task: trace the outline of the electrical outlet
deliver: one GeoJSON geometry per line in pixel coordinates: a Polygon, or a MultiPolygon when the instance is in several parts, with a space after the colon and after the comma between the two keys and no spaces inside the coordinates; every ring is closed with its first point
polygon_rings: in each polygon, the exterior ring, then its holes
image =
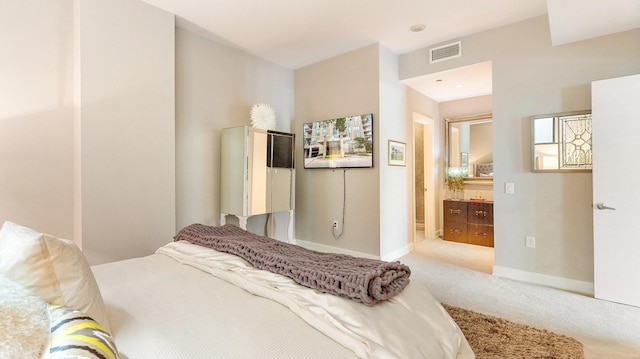
{"type": "Polygon", "coordinates": [[[526,236],[525,239],[525,244],[527,248],[535,248],[536,244],[536,238],[533,236],[526,236]]]}
{"type": "Polygon", "coordinates": [[[510,182],[506,182],[508,183],[505,183],[505,193],[508,194],[514,194],[515,192],[515,184],[510,182]]]}
{"type": "Polygon", "coordinates": [[[337,220],[333,220],[332,227],[334,229],[338,230],[339,228],[339,222],[337,220]]]}

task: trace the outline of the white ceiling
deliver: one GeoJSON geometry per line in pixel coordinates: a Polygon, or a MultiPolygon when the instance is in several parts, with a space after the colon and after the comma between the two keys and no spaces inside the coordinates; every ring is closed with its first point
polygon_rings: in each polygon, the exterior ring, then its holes
{"type": "Polygon", "coordinates": [[[142,0],[172,13],[219,39],[224,39],[226,44],[233,45],[254,55],[285,67],[295,69],[375,43],[379,43],[394,52],[400,54],[445,41],[547,13],[546,0],[315,0],[142,0]],[[425,24],[425,30],[417,33],[410,31],[410,27],[416,24],[425,24]]]}
{"type": "Polygon", "coordinates": [[[633,29],[640,27],[640,0],[548,0],[548,10],[551,32],[551,39],[554,46],[560,45],[633,29]]]}
{"type": "MultiPolygon", "coordinates": [[[[640,0],[380,0],[142,0],[178,16],[177,25],[287,68],[295,69],[372,44],[378,43],[398,54],[404,53],[500,26],[549,13],[553,42],[564,43],[640,27],[640,21],[636,16],[624,21],[624,27],[620,28],[620,16],[632,14],[640,15],[640,0]],[[409,28],[417,24],[425,24],[425,30],[413,33],[409,28]],[[598,16],[598,29],[593,29],[594,14],[598,16]]],[[[462,75],[452,70],[440,75],[452,78],[446,82],[455,86],[461,75],[465,78],[464,87],[450,90],[446,95],[442,90],[436,94],[442,83],[434,81],[439,75],[425,76],[425,82],[409,80],[408,84],[438,101],[469,97],[475,93],[482,94],[491,93],[491,73],[475,73],[491,69],[485,64],[462,69],[462,75]]]]}
{"type": "Polygon", "coordinates": [[[440,72],[413,78],[402,81],[405,85],[413,88],[417,91],[434,100],[440,102],[492,94],[492,63],[489,61],[481,63],[440,72]]]}

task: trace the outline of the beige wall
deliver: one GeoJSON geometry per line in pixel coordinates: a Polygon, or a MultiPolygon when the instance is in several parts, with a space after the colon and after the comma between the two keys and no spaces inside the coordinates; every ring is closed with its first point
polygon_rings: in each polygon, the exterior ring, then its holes
{"type": "Polygon", "coordinates": [[[476,97],[462,99],[443,102],[439,104],[441,122],[446,118],[460,117],[491,113],[493,109],[492,95],[485,95],[476,97]]]}
{"type": "Polygon", "coordinates": [[[83,249],[91,264],[151,254],[158,247],[172,240],[175,231],[174,88],[174,16],[140,1],[120,0],[83,0],[78,2],[76,15],[79,22],[78,64],[80,71],[79,83],[81,142],[81,219],[83,249]]]}
{"type": "MultiPolygon", "coordinates": [[[[225,127],[250,124],[249,111],[254,102],[272,103],[277,113],[279,130],[289,131],[293,110],[293,72],[241,52],[175,28],[173,16],[139,1],[58,1],[32,0],[21,2],[5,2],[0,16],[6,29],[0,36],[4,49],[16,49],[0,69],[5,80],[0,83],[2,95],[1,127],[0,220],[11,220],[58,236],[76,239],[92,263],[97,263],[149,254],[172,238],[178,228],[195,222],[219,224],[218,142],[219,130],[225,127]],[[78,105],[74,123],[74,95],[78,105]]],[[[277,215],[276,236],[285,237],[288,217],[277,215]]],[[[263,234],[266,219],[262,216],[249,221],[250,229],[263,234]]]]}
{"type": "Polygon", "coordinates": [[[547,16],[542,16],[529,20],[462,38],[464,57],[431,65],[424,60],[429,49],[423,49],[400,56],[400,78],[417,76],[489,60],[493,61],[493,86],[495,193],[495,266],[504,275],[538,281],[560,278],[558,284],[586,289],[593,280],[593,245],[591,197],[592,186],[590,174],[535,174],[530,171],[530,138],[529,115],[586,109],[590,108],[590,81],[640,72],[640,29],[555,47],[551,46],[547,16]],[[537,236],[536,249],[525,248],[524,235],[537,236]],[[503,194],[504,182],[515,182],[515,195],[503,194]]]}
{"type": "MultiPolygon", "coordinates": [[[[345,173],[341,170],[297,168],[296,219],[296,239],[315,245],[334,247],[359,254],[386,259],[394,259],[408,252],[412,245],[413,212],[412,187],[413,175],[412,150],[412,116],[407,110],[407,89],[398,80],[398,56],[377,43],[306,67],[295,71],[296,117],[294,123],[298,136],[302,136],[302,123],[307,122],[372,112],[374,116],[374,169],[349,169],[345,173]],[[406,143],[407,166],[388,166],[388,143],[389,139],[406,143]],[[333,220],[342,221],[344,181],[346,184],[345,223],[342,236],[337,240],[332,236],[331,225],[333,220]]],[[[298,141],[297,153],[302,153],[302,141],[298,141]]]]}
{"type": "MultiPolygon", "coordinates": [[[[406,88],[406,104],[407,114],[412,120],[413,112],[433,120],[433,143],[430,144],[433,149],[434,164],[433,173],[433,181],[436,186],[440,187],[444,174],[443,170],[444,142],[444,121],[440,119],[440,104],[418,92],[411,88],[406,88]]],[[[431,207],[435,209],[434,216],[435,214],[434,222],[437,227],[435,230],[440,226],[442,215],[442,202],[443,194],[441,190],[437,190],[434,196],[435,203],[431,207]]],[[[413,140],[408,143],[409,147],[409,151],[413,151],[413,140]]],[[[412,171],[409,178],[415,178],[412,171]]]]}
{"type": "MultiPolygon", "coordinates": [[[[216,225],[220,223],[219,199],[220,195],[220,132],[222,128],[250,125],[250,111],[253,104],[260,102],[268,103],[275,108],[278,131],[295,132],[291,125],[293,113],[293,71],[204,38],[184,29],[176,28],[176,35],[176,225],[177,229],[193,223],[216,225]]],[[[287,239],[288,213],[276,213],[276,238],[287,239]]],[[[266,215],[249,218],[248,229],[259,234],[265,234],[266,215]]],[[[238,224],[237,218],[229,217],[228,222],[238,224]]],[[[298,160],[296,164],[300,166],[302,162],[298,160]]]]}
{"type": "Polygon", "coordinates": [[[0,162],[0,224],[8,220],[71,239],[73,235],[73,57],[72,39],[73,31],[72,1],[25,0],[21,1],[3,1],[0,5],[0,46],[2,54],[0,58],[0,162]]]}
{"type": "Polygon", "coordinates": [[[413,177],[413,154],[412,138],[413,116],[407,111],[406,94],[406,87],[399,82],[398,73],[398,56],[379,44],[379,87],[380,118],[377,137],[380,147],[380,154],[375,161],[379,164],[380,182],[380,257],[385,260],[394,260],[410,251],[413,247],[413,201],[412,197],[413,177]],[[406,166],[390,166],[388,160],[388,140],[398,141],[407,144],[405,154],[406,166]]]}
{"type": "Polygon", "coordinates": [[[0,41],[4,56],[1,71],[0,142],[0,220],[10,220],[56,236],[74,239],[83,249],[91,264],[150,254],[160,245],[170,241],[175,229],[174,180],[173,34],[175,17],[141,2],[125,0],[99,0],[65,1],[31,0],[2,2],[0,41]]]}
{"type": "Polygon", "coordinates": [[[493,131],[491,122],[484,122],[486,123],[481,123],[470,126],[470,135],[469,164],[472,165],[476,164],[493,163],[493,131]]]}
{"type": "MultiPolygon", "coordinates": [[[[379,45],[372,45],[299,69],[295,70],[295,116],[293,127],[297,137],[302,137],[302,123],[368,113],[373,113],[374,133],[374,168],[366,169],[351,169],[346,171],[346,216],[343,236],[336,241],[331,234],[331,224],[334,219],[341,221],[343,201],[343,170],[304,169],[299,160],[296,170],[296,220],[295,235],[296,239],[377,256],[380,252],[380,176],[381,164],[386,161],[386,141],[381,140],[382,121],[389,120],[381,118],[379,100],[379,45]]],[[[296,154],[302,153],[302,140],[296,142],[296,154]]]]}

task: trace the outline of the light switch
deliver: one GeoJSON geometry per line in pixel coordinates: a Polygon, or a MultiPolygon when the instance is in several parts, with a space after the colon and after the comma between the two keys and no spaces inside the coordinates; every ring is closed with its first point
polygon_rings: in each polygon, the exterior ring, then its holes
{"type": "Polygon", "coordinates": [[[525,244],[527,248],[535,248],[536,244],[536,238],[533,236],[526,236],[525,239],[525,244]]]}
{"type": "Polygon", "coordinates": [[[515,192],[515,184],[510,182],[506,182],[508,183],[505,183],[505,193],[510,194],[514,194],[515,192]]]}

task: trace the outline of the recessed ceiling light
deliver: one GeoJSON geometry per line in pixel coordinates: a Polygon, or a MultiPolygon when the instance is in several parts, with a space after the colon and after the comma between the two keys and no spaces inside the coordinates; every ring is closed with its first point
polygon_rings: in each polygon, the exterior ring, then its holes
{"type": "Polygon", "coordinates": [[[422,31],[427,27],[423,24],[418,24],[411,26],[410,29],[413,32],[420,32],[422,31]]]}
{"type": "Polygon", "coordinates": [[[462,84],[458,84],[454,86],[457,88],[461,88],[465,86],[462,84]]]}

